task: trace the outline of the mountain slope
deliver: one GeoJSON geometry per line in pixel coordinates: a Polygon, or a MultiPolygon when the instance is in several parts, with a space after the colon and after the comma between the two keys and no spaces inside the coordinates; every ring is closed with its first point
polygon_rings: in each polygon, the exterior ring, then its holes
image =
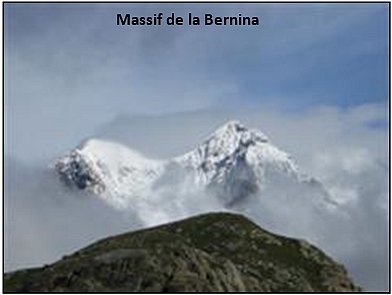
{"type": "Polygon", "coordinates": [[[88,190],[96,194],[103,194],[110,203],[117,207],[127,207],[127,201],[132,198],[139,195],[155,181],[162,174],[164,167],[161,161],[147,159],[133,150],[119,144],[94,139],[90,139],[56,162],[55,167],[62,179],[69,185],[82,190],[88,190]]]}
{"type": "MultiPolygon", "coordinates": [[[[61,178],[72,187],[93,192],[106,200],[112,205],[119,208],[129,207],[142,200],[148,199],[156,187],[172,187],[164,182],[176,174],[176,183],[186,183],[187,190],[194,190],[203,191],[212,195],[225,207],[230,208],[244,202],[249,198],[271,187],[283,184],[294,191],[301,190],[301,195],[305,195],[302,190],[307,190],[317,202],[333,205],[328,194],[321,184],[315,180],[301,174],[290,156],[273,145],[264,134],[257,130],[248,129],[237,121],[230,121],[217,130],[195,149],[185,154],[175,158],[164,160],[154,160],[148,159],[126,147],[119,144],[93,139],[87,141],[57,161],[55,167],[61,178]]],[[[155,202],[151,198],[147,202],[155,202]]]]}
{"type": "Polygon", "coordinates": [[[4,278],[4,289],[8,292],[170,292],[204,291],[208,292],[231,291],[270,291],[274,292],[285,291],[361,291],[348,277],[343,266],[335,262],[315,247],[304,241],[276,235],[262,229],[248,219],[240,215],[224,213],[211,213],[154,228],[139,231],[105,239],[89,246],[53,264],[39,268],[8,273],[4,278]]]}
{"type": "Polygon", "coordinates": [[[274,170],[290,177],[298,177],[298,172],[296,166],[289,155],[272,145],[264,134],[257,130],[248,129],[237,121],[231,121],[226,124],[217,130],[198,147],[194,150],[176,159],[179,163],[189,170],[195,171],[196,176],[195,180],[198,185],[215,188],[217,195],[222,199],[224,195],[230,199],[223,199],[226,205],[231,205],[240,200],[258,191],[262,186],[268,176],[266,174],[274,170]]]}

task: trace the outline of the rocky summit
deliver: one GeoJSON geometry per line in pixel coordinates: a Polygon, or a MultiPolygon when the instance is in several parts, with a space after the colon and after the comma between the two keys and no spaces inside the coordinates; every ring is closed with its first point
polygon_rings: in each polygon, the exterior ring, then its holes
{"type": "Polygon", "coordinates": [[[169,224],[112,237],[99,241],[69,256],[64,257],[58,262],[39,268],[23,270],[5,274],[4,281],[4,291],[9,292],[228,292],[291,292],[344,292],[361,291],[360,287],[356,286],[348,276],[344,267],[330,258],[320,250],[305,241],[276,235],[265,230],[243,216],[230,213],[209,213],[169,224]]]}

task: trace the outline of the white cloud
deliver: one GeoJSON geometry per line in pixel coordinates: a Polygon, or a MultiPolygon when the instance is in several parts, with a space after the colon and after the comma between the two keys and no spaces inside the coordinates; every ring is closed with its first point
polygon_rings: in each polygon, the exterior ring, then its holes
{"type": "MultiPolygon", "coordinates": [[[[195,146],[212,131],[227,119],[238,119],[248,125],[262,130],[273,143],[292,154],[303,171],[321,180],[342,208],[342,212],[323,215],[311,213],[302,208],[300,202],[284,209],[280,203],[266,202],[260,211],[251,213],[262,225],[279,232],[309,239],[345,264],[357,281],[373,291],[387,288],[388,210],[388,130],[383,127],[375,127],[368,124],[371,120],[388,120],[384,105],[364,105],[360,107],[343,111],[334,107],[320,107],[297,113],[290,113],[266,108],[227,110],[210,110],[151,117],[121,117],[97,129],[97,135],[124,142],[147,154],[157,157],[166,157],[180,154],[195,146]],[[374,271],[369,270],[370,262],[374,271]],[[367,258],[361,257],[367,252],[367,258]]],[[[6,197],[20,202],[9,208],[11,216],[18,216],[18,221],[10,229],[10,221],[6,219],[6,230],[10,235],[8,249],[14,249],[13,255],[6,259],[7,267],[20,266],[32,258],[23,246],[13,247],[15,243],[38,249],[45,249],[45,253],[36,254],[37,261],[53,260],[63,252],[69,252],[87,242],[83,232],[90,232],[88,241],[110,234],[137,227],[140,223],[133,224],[101,206],[97,211],[101,216],[97,222],[106,224],[103,229],[97,231],[89,221],[85,220],[86,216],[98,218],[89,206],[74,199],[74,195],[60,194],[57,199],[68,198],[64,206],[50,201],[56,188],[49,189],[40,186],[47,185],[48,181],[37,183],[36,174],[21,186],[9,181],[6,197]],[[65,223],[70,234],[65,238],[58,235],[65,223]],[[27,232],[36,232],[34,236],[20,244],[19,239],[23,237],[28,238],[27,232]],[[72,211],[74,222],[64,219],[72,211]],[[27,199],[38,198],[35,202],[23,202],[27,199]],[[50,227],[45,224],[47,219],[51,220],[50,227]],[[78,206],[78,211],[74,212],[73,206],[78,206]]],[[[174,191],[159,191],[147,211],[142,211],[143,219],[150,224],[164,222],[200,212],[219,209],[218,205],[210,204],[208,196],[193,192],[192,205],[179,198],[170,198],[172,192],[187,194],[183,187],[174,185],[174,191]],[[157,212],[151,213],[157,201],[163,207],[157,212]],[[175,203],[166,202],[175,199],[175,203]]]]}

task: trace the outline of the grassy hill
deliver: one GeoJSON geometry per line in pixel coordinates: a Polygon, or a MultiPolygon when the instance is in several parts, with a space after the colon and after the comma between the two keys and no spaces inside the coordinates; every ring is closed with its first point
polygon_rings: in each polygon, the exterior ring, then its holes
{"type": "Polygon", "coordinates": [[[5,274],[4,279],[4,292],[11,292],[197,292],[244,291],[273,292],[294,291],[301,292],[326,291],[349,292],[362,290],[348,278],[344,267],[331,259],[320,250],[304,241],[276,235],[264,230],[243,216],[229,213],[209,213],[161,226],[108,238],[95,243],[53,264],[39,268],[23,270],[5,274]]]}

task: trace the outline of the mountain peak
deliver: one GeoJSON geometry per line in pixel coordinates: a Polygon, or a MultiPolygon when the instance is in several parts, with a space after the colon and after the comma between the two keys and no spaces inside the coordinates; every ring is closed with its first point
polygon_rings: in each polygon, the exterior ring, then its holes
{"type": "Polygon", "coordinates": [[[177,159],[181,164],[190,170],[194,171],[196,175],[196,183],[202,186],[206,186],[213,189],[215,193],[226,205],[230,206],[246,197],[254,194],[262,187],[262,183],[268,178],[267,174],[276,173],[283,175],[288,175],[296,179],[299,174],[295,164],[288,154],[274,146],[261,131],[253,129],[249,129],[238,121],[234,120],[228,122],[219,128],[208,137],[200,146],[177,159]]]}
{"type": "Polygon", "coordinates": [[[240,121],[236,120],[231,120],[222,125],[219,129],[225,129],[239,131],[237,132],[242,131],[247,130],[247,129],[240,121]]]}
{"type": "Polygon", "coordinates": [[[261,131],[254,129],[250,129],[236,120],[231,120],[214,131],[199,147],[183,156],[183,158],[198,158],[198,163],[202,162],[208,166],[223,166],[227,166],[227,162],[228,158],[236,158],[246,156],[250,150],[255,148],[259,150],[262,149],[261,153],[265,155],[264,151],[266,148],[270,149],[270,147],[274,149],[273,145],[269,142],[267,137],[261,131]],[[221,163],[222,165],[218,165],[217,163],[221,163]],[[226,164],[223,165],[224,161],[226,164]]]}
{"type": "Polygon", "coordinates": [[[207,165],[212,164],[216,166],[215,164],[229,158],[236,157],[239,155],[245,155],[251,147],[260,146],[270,146],[268,139],[261,131],[254,129],[250,129],[246,127],[237,120],[231,120],[217,129],[196,149],[183,156],[186,158],[199,158],[199,161],[205,162],[207,165]]]}
{"type": "Polygon", "coordinates": [[[210,137],[207,141],[212,138],[221,138],[225,140],[232,140],[241,142],[245,142],[251,140],[253,141],[268,142],[268,137],[260,131],[256,129],[252,129],[248,128],[237,120],[231,120],[226,123],[217,129],[210,137]]]}

